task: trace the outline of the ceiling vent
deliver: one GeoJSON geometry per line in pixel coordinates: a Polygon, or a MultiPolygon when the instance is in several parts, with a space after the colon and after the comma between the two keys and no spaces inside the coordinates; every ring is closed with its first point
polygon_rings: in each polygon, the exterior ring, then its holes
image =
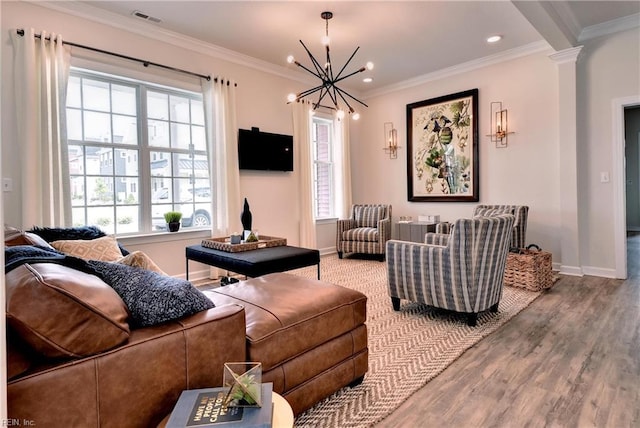
{"type": "Polygon", "coordinates": [[[150,16],[140,11],[136,10],[134,11],[133,11],[131,15],[137,18],[148,21],[156,23],[160,23],[162,20],[158,18],[150,16]]]}

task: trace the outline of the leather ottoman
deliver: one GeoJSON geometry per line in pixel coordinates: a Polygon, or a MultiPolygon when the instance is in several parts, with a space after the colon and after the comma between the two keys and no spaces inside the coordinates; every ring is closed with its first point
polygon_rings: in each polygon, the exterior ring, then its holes
{"type": "Polygon", "coordinates": [[[311,407],[319,401],[345,386],[359,384],[368,370],[368,357],[366,319],[366,296],[359,292],[322,281],[309,279],[286,273],[275,273],[210,290],[204,292],[217,306],[229,303],[241,304],[245,307],[247,346],[247,361],[262,362],[263,382],[273,382],[273,389],[287,399],[296,415],[311,407]]]}

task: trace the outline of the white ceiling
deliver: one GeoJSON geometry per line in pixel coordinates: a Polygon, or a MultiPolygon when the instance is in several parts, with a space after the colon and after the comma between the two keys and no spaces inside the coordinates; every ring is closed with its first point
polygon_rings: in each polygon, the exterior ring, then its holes
{"type": "Polygon", "coordinates": [[[302,40],[319,60],[324,57],[320,40],[325,30],[325,23],[320,16],[321,11],[332,11],[334,16],[329,22],[332,64],[341,68],[356,47],[360,48],[347,70],[355,70],[369,61],[374,62],[375,68],[350,79],[347,86],[359,93],[369,93],[454,66],[497,56],[523,48],[548,44],[557,49],[573,46],[590,34],[597,35],[638,25],[640,21],[640,1],[568,1],[536,2],[527,1],[354,1],[102,1],[56,2],[58,6],[72,9],[80,7],[98,18],[133,26],[143,25],[178,33],[282,67],[287,67],[286,58],[291,53],[304,65],[313,67],[298,40],[302,40]],[[162,21],[156,25],[130,16],[135,9],[162,21]],[[503,41],[493,45],[486,43],[486,38],[494,34],[503,35],[503,41]],[[361,81],[366,74],[375,80],[367,85],[361,81]]]}

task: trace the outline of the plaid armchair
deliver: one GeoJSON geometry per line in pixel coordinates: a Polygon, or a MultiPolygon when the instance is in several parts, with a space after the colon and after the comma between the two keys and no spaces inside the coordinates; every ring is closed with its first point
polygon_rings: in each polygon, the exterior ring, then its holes
{"type": "Polygon", "coordinates": [[[400,310],[400,298],[467,314],[470,327],[476,325],[478,313],[489,309],[496,313],[502,294],[503,280],[513,225],[515,219],[513,215],[506,214],[493,217],[478,217],[471,219],[460,219],[455,222],[451,234],[426,234],[424,244],[393,240],[388,240],[386,252],[389,292],[394,310],[400,310]]]}
{"type": "Polygon", "coordinates": [[[350,219],[338,220],[337,225],[336,248],[339,258],[343,258],[343,253],[357,253],[376,254],[381,256],[381,260],[384,260],[385,248],[386,243],[391,237],[391,221],[392,209],[391,205],[370,205],[353,205],[350,219]]]}
{"type": "MultiPolygon", "coordinates": [[[[474,211],[474,217],[483,216],[487,216],[488,217],[503,214],[513,214],[515,217],[515,221],[513,225],[512,234],[511,247],[524,248],[526,247],[526,232],[529,206],[509,205],[477,205],[474,211]]],[[[436,224],[436,233],[447,234],[451,232],[451,223],[445,222],[436,224]]]]}

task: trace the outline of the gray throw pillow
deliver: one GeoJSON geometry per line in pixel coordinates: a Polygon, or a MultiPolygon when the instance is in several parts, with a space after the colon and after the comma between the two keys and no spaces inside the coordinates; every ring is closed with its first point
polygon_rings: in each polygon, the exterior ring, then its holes
{"type": "Polygon", "coordinates": [[[99,276],[116,291],[125,303],[131,314],[131,324],[142,327],[154,325],[184,317],[214,307],[214,303],[188,281],[163,275],[156,272],[120,264],[91,260],[86,262],[95,272],[99,276]]]}

